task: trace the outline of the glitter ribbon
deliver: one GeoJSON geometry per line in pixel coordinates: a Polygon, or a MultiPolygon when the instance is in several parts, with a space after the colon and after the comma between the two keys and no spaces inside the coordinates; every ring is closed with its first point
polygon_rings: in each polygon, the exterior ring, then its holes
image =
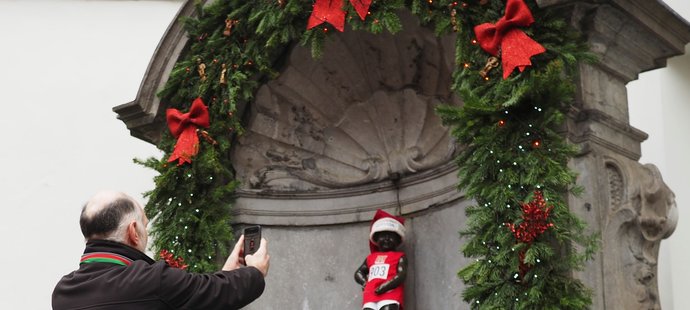
{"type": "Polygon", "coordinates": [[[486,23],[474,27],[475,34],[480,45],[485,51],[492,55],[497,56],[500,48],[502,61],[503,73],[504,80],[513,72],[516,67],[522,72],[528,66],[532,64],[530,58],[535,55],[542,53],[546,51],[544,47],[529,37],[521,30],[516,27],[525,27],[530,25],[535,21],[527,5],[521,0],[507,0],[505,15],[496,22],[496,24],[486,23]]]}
{"type": "Polygon", "coordinates": [[[185,263],[183,258],[181,257],[175,257],[172,253],[165,249],[162,249],[159,254],[159,257],[165,261],[168,265],[172,267],[177,268],[184,270],[189,266],[185,263]]]}
{"type": "Polygon", "coordinates": [[[169,128],[172,134],[178,139],[172,154],[167,162],[172,162],[178,159],[178,166],[186,163],[191,163],[191,158],[198,153],[199,144],[199,140],[196,132],[197,126],[207,128],[210,124],[208,109],[204,104],[201,98],[197,98],[193,102],[189,112],[183,113],[176,109],[166,109],[166,116],[169,128]]]}

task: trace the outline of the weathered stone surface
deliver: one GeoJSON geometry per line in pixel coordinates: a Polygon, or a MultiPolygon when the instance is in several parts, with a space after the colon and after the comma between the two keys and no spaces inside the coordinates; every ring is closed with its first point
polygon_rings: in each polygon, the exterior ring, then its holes
{"type": "Polygon", "coordinates": [[[602,237],[602,249],[584,271],[576,274],[595,290],[594,309],[659,309],[657,278],[657,263],[658,251],[661,240],[670,236],[677,224],[677,211],[673,193],[664,183],[657,169],[651,164],[643,165],[625,156],[611,152],[595,144],[586,154],[573,160],[571,164],[580,174],[578,183],[586,187],[584,195],[569,198],[570,208],[589,223],[591,231],[600,233],[602,237]]]}
{"type": "Polygon", "coordinates": [[[366,256],[368,249],[367,223],[334,226],[327,229],[317,226],[263,227],[262,234],[269,242],[271,264],[264,294],[255,302],[244,308],[260,310],[281,309],[357,309],[361,302],[361,290],[354,280],[354,272],[366,256]]]}
{"type": "Polygon", "coordinates": [[[670,236],[677,224],[677,211],[673,192],[665,185],[657,168],[652,164],[642,165],[623,159],[606,159],[610,192],[607,216],[608,220],[603,231],[603,243],[605,294],[613,296],[605,301],[606,308],[643,309],[660,309],[657,280],[657,258],[661,240],[670,236]]]}
{"type": "Polygon", "coordinates": [[[348,31],[330,36],[320,59],[313,59],[308,48],[296,47],[292,50],[279,77],[261,86],[249,111],[247,130],[233,150],[233,162],[243,186],[250,189],[297,192],[350,187],[423,171],[448,162],[452,157],[455,147],[434,109],[439,104],[460,104],[449,88],[454,59],[454,41],[452,37],[436,38],[429,29],[420,28],[409,14],[404,14],[404,31],[396,35],[386,34],[374,35],[358,31],[348,31]]]}
{"type": "MultiPolygon", "coordinates": [[[[265,292],[257,301],[245,308],[259,310],[298,309],[302,310],[317,309],[359,309],[361,304],[361,289],[354,279],[354,272],[368,254],[368,221],[334,226],[272,226],[263,229],[263,235],[270,240],[271,264],[265,292]]],[[[406,309],[437,309],[452,310],[467,309],[460,296],[465,284],[456,276],[457,271],[469,261],[458,252],[462,242],[457,233],[457,227],[464,225],[464,209],[470,202],[456,202],[437,206],[427,211],[406,217],[407,233],[404,248],[410,269],[405,285],[406,309]]]]}
{"type": "Polygon", "coordinates": [[[599,68],[619,77],[625,83],[636,79],[639,73],[659,68],[664,67],[668,58],[682,54],[690,36],[687,22],[666,6],[662,0],[535,0],[540,7],[547,8],[561,9],[571,16],[571,21],[574,26],[579,28],[588,39],[592,51],[601,57],[599,68]]]}
{"type": "Polygon", "coordinates": [[[573,25],[579,27],[588,39],[594,53],[600,56],[601,61],[596,64],[581,64],[577,102],[567,126],[568,138],[581,148],[581,154],[570,162],[571,167],[579,173],[578,184],[584,187],[584,194],[578,197],[569,197],[569,205],[574,212],[587,221],[592,232],[599,232],[602,237],[602,250],[584,271],[575,273],[595,292],[594,309],[659,309],[656,261],[661,240],[669,236],[675,227],[677,214],[672,192],[664,183],[655,167],[638,163],[640,156],[640,143],[647,138],[646,134],[630,126],[628,117],[626,84],[641,72],[664,66],[666,58],[683,53],[685,44],[690,41],[690,26],[658,1],[621,0],[609,1],[557,1],[538,1],[543,5],[561,5],[563,10],[571,12],[573,25]]]}
{"type": "Polygon", "coordinates": [[[267,225],[326,225],[366,221],[372,218],[377,209],[383,209],[391,213],[408,214],[421,211],[430,207],[443,204],[463,198],[463,194],[457,190],[457,170],[454,163],[451,162],[425,172],[407,176],[395,181],[391,180],[348,188],[307,192],[249,190],[239,190],[237,200],[233,209],[233,217],[237,222],[267,225]]]}

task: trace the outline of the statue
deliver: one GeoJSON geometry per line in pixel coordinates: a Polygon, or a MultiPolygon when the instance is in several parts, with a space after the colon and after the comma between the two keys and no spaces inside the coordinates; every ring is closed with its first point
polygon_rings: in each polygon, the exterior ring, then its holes
{"type": "Polygon", "coordinates": [[[403,243],[405,235],[404,219],[390,214],[382,210],[377,210],[371,224],[369,243],[371,252],[355,273],[355,281],[363,287],[363,310],[398,310],[403,309],[404,283],[407,271],[407,262],[404,252],[395,250],[403,243]]]}

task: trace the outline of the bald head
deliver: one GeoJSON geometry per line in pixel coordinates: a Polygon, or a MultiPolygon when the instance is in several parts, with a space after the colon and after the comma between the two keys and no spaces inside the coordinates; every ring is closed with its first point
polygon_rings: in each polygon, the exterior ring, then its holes
{"type": "Polygon", "coordinates": [[[129,196],[121,192],[109,191],[102,191],[93,196],[83,207],[80,218],[80,226],[85,239],[103,239],[115,241],[127,244],[127,227],[133,222],[139,223],[137,229],[140,230],[145,234],[145,216],[141,207],[136,201],[129,196]]]}

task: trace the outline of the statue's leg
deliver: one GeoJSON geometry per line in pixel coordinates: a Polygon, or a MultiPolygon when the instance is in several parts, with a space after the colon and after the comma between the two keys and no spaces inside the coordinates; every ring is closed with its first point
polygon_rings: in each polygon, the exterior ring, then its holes
{"type": "Polygon", "coordinates": [[[398,310],[400,309],[398,304],[392,304],[384,306],[379,310],[398,310]]]}

